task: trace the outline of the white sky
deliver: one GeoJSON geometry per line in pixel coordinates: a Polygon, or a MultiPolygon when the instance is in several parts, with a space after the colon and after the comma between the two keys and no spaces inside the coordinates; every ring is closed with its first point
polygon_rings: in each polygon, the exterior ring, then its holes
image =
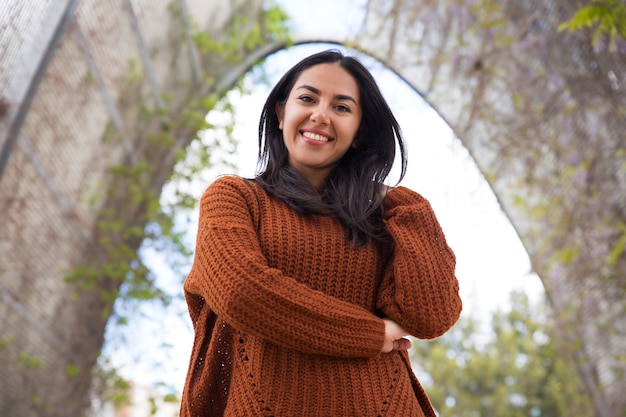
{"type": "MultiPolygon", "coordinates": [[[[457,255],[457,273],[465,306],[462,314],[488,321],[492,310],[499,307],[507,309],[510,291],[522,290],[535,299],[542,296],[543,288],[537,276],[531,273],[529,259],[511,224],[501,211],[494,195],[466,151],[442,119],[413,91],[389,71],[374,63],[372,70],[402,127],[409,150],[409,162],[407,174],[402,184],[420,193],[430,200],[446,235],[449,244],[457,255]]],[[[130,326],[120,334],[127,340],[108,340],[107,352],[115,352],[113,356],[126,377],[147,384],[162,380],[182,391],[193,336],[185,305],[177,303],[165,317],[161,310],[142,309],[139,317],[134,317],[130,326]]],[[[292,29],[300,33],[319,33],[320,24],[339,35],[358,28],[359,16],[350,11],[349,5],[359,1],[341,0],[308,2],[278,1],[293,18],[292,29]],[[344,22],[333,26],[332,21],[344,22]]],[[[236,106],[238,118],[235,133],[239,141],[239,150],[236,159],[240,175],[253,176],[256,164],[258,120],[269,86],[251,86],[253,94],[242,98],[236,106]]],[[[310,53],[336,46],[307,45],[278,53],[267,58],[270,76],[279,76],[296,61],[310,53]]],[[[181,291],[179,278],[169,271],[161,255],[149,257],[147,261],[155,271],[159,271],[159,282],[173,291],[181,291]]],[[[227,171],[212,171],[203,178],[212,178],[227,171]]],[[[198,189],[198,197],[208,183],[204,182],[198,189]]],[[[195,230],[190,230],[192,243],[195,238],[195,230]]]]}

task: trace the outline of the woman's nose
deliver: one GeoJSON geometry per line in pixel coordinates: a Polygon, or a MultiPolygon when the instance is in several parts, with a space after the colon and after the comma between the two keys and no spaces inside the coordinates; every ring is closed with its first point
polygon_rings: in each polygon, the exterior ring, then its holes
{"type": "Polygon", "coordinates": [[[314,109],[310,117],[310,120],[316,123],[321,124],[327,125],[330,123],[330,119],[327,112],[325,108],[324,108],[320,106],[314,109]]]}

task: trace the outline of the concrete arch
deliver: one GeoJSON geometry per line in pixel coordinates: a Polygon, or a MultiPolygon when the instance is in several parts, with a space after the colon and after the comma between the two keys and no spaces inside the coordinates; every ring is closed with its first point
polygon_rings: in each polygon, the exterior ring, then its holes
{"type": "MultiPolygon", "coordinates": [[[[148,199],[132,203],[131,182],[137,165],[159,168],[140,171],[144,192],[158,193],[176,161],[176,151],[188,143],[195,131],[183,122],[187,106],[202,97],[222,94],[257,61],[285,46],[270,37],[250,48],[243,42],[264,24],[261,0],[243,0],[219,5],[200,0],[170,2],[166,0],[69,0],[27,9],[20,0],[10,0],[0,14],[1,21],[28,22],[0,35],[0,47],[10,46],[0,68],[0,135],[2,174],[0,181],[0,317],[0,358],[9,365],[0,370],[0,415],[79,415],[89,401],[90,373],[100,347],[112,299],[124,277],[88,268],[94,264],[102,266],[120,254],[103,245],[103,237],[119,246],[139,247],[140,236],[125,236],[116,226],[145,226],[148,199]],[[238,24],[240,48],[227,57],[215,46],[227,42],[234,24],[238,24]],[[191,16],[210,39],[205,51],[193,39],[191,16]],[[23,77],[37,75],[44,55],[50,58],[35,91],[23,88],[34,85],[23,77]],[[166,147],[153,146],[157,136],[173,141],[166,147]],[[34,41],[22,35],[30,30],[38,31],[34,41]],[[111,176],[109,167],[116,166],[123,176],[111,176]],[[100,226],[104,221],[111,229],[105,234],[100,226]]],[[[626,331],[624,327],[626,260],[623,249],[626,197],[623,144],[626,67],[619,55],[591,50],[586,35],[566,36],[555,29],[581,2],[503,0],[486,10],[455,2],[393,1],[369,0],[367,18],[359,35],[348,39],[304,38],[297,43],[324,41],[349,46],[367,53],[400,76],[436,109],[456,133],[487,178],[529,252],[534,270],[541,276],[564,335],[583,341],[581,349],[571,352],[580,359],[580,371],[599,417],[615,416],[626,407],[622,392],[626,364],[619,357],[626,349],[626,331]]]]}
{"type": "Polygon", "coordinates": [[[241,47],[244,39],[265,22],[260,0],[225,2],[145,0],[30,2],[11,0],[0,8],[0,22],[11,30],[0,32],[0,49],[7,52],[0,62],[0,146],[2,170],[0,181],[0,358],[4,365],[0,371],[0,414],[27,416],[83,416],[98,388],[98,379],[92,373],[102,345],[105,328],[119,287],[133,269],[106,271],[106,264],[137,265],[127,251],[138,248],[142,237],[123,235],[135,225],[143,229],[150,200],[158,195],[176,160],[176,151],[191,141],[201,120],[194,123],[184,109],[203,110],[202,98],[222,95],[253,62],[266,54],[267,39],[257,32],[254,48],[241,47]],[[243,37],[226,52],[218,48],[229,40],[229,35],[243,37]]]}
{"type": "MultiPolygon", "coordinates": [[[[483,173],[529,253],[533,269],[541,278],[557,321],[564,331],[558,335],[571,345],[573,340],[584,340],[583,346],[568,353],[577,358],[580,374],[599,417],[613,415],[626,407],[618,392],[625,382],[621,372],[626,363],[615,359],[626,346],[626,331],[620,318],[626,309],[623,278],[626,257],[619,243],[624,238],[619,226],[624,220],[626,200],[622,191],[626,184],[619,136],[625,120],[619,115],[626,103],[626,90],[615,85],[609,96],[598,93],[609,80],[602,76],[590,75],[584,65],[602,66],[605,73],[626,75],[626,67],[608,57],[589,53],[589,40],[584,37],[562,37],[555,28],[569,15],[565,10],[554,11],[551,1],[536,1],[531,8],[507,3],[497,14],[508,22],[497,28],[480,28],[467,40],[459,31],[462,23],[447,15],[454,6],[442,9],[421,5],[430,18],[436,17],[433,32],[419,31],[419,40],[411,31],[433,23],[392,13],[394,8],[383,2],[369,1],[369,8],[383,10],[367,23],[360,37],[346,41],[325,39],[327,43],[345,44],[374,58],[399,76],[433,107],[457,135],[483,173]],[[477,39],[496,39],[505,36],[513,46],[478,44],[477,39]],[[608,149],[606,153],[584,151],[589,141],[608,149]],[[389,48],[399,36],[404,40],[399,45],[421,45],[402,48],[389,48]],[[563,54],[563,50],[576,50],[578,62],[563,54]],[[587,163],[604,167],[592,174],[587,163]],[[571,125],[571,129],[555,130],[556,124],[571,125]],[[605,238],[596,241],[591,237],[599,231],[605,238]],[[596,117],[606,128],[594,129],[596,117]],[[459,62],[444,62],[457,54],[459,62]],[[608,280],[598,271],[608,268],[608,280]],[[539,25],[536,10],[544,11],[539,25]],[[614,261],[608,266],[609,253],[613,253],[614,261]],[[445,32],[456,41],[440,37],[445,32]],[[601,184],[591,184],[593,175],[601,184]],[[612,328],[610,337],[602,328],[612,328]],[[534,31],[549,39],[536,37],[534,31]],[[445,61],[433,65],[439,58],[445,61]],[[573,66],[575,75],[568,73],[573,66]]],[[[405,3],[396,2],[397,7],[412,11],[405,3]]],[[[484,17],[474,15],[474,26],[484,17]]],[[[569,16],[578,6],[571,5],[569,16]]]]}
{"type": "Polygon", "coordinates": [[[512,1],[491,2],[491,7],[479,8],[474,2],[400,2],[368,1],[368,16],[358,42],[414,85],[445,119],[471,154],[493,189],[530,255],[533,269],[541,278],[565,340],[584,340],[582,347],[568,352],[578,359],[579,371],[594,405],[596,416],[618,415],[626,406],[617,386],[624,387],[622,374],[626,363],[614,360],[626,347],[626,333],[621,318],[625,310],[624,280],[625,256],[619,242],[624,236],[619,230],[625,218],[624,177],[622,157],[616,157],[623,145],[620,132],[625,126],[621,113],[626,103],[626,89],[610,81],[614,76],[624,80],[626,69],[622,60],[607,51],[592,51],[590,39],[584,34],[570,35],[559,32],[556,28],[581,6],[580,2],[561,3],[545,0],[523,3],[512,1]],[[591,150],[590,142],[607,150],[591,150]],[[611,337],[601,328],[611,328],[611,337]],[[604,239],[595,240],[598,232],[604,239]]]}

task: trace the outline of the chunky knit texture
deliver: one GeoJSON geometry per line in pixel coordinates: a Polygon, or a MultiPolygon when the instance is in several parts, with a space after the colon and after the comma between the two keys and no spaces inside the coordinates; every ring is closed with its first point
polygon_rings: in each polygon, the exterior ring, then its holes
{"type": "Polygon", "coordinates": [[[338,221],[329,216],[300,215],[281,202],[268,196],[255,182],[230,176],[217,178],[201,198],[199,227],[193,267],[184,284],[185,295],[195,331],[195,338],[181,406],[181,417],[228,416],[318,416],[323,417],[368,416],[436,416],[427,397],[412,371],[407,351],[381,354],[384,337],[383,317],[390,317],[417,338],[431,339],[442,335],[457,321],[461,310],[454,256],[446,241],[429,203],[417,193],[403,187],[391,189],[385,200],[385,221],[394,243],[381,248],[373,244],[358,249],[345,239],[347,231],[338,221]]]}

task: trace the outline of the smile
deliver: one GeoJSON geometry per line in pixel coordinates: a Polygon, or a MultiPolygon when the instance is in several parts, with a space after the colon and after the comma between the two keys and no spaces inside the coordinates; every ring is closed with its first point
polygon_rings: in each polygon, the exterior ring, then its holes
{"type": "Polygon", "coordinates": [[[330,138],[322,135],[307,131],[305,131],[300,134],[306,138],[314,141],[323,142],[328,142],[332,139],[330,138]]]}

